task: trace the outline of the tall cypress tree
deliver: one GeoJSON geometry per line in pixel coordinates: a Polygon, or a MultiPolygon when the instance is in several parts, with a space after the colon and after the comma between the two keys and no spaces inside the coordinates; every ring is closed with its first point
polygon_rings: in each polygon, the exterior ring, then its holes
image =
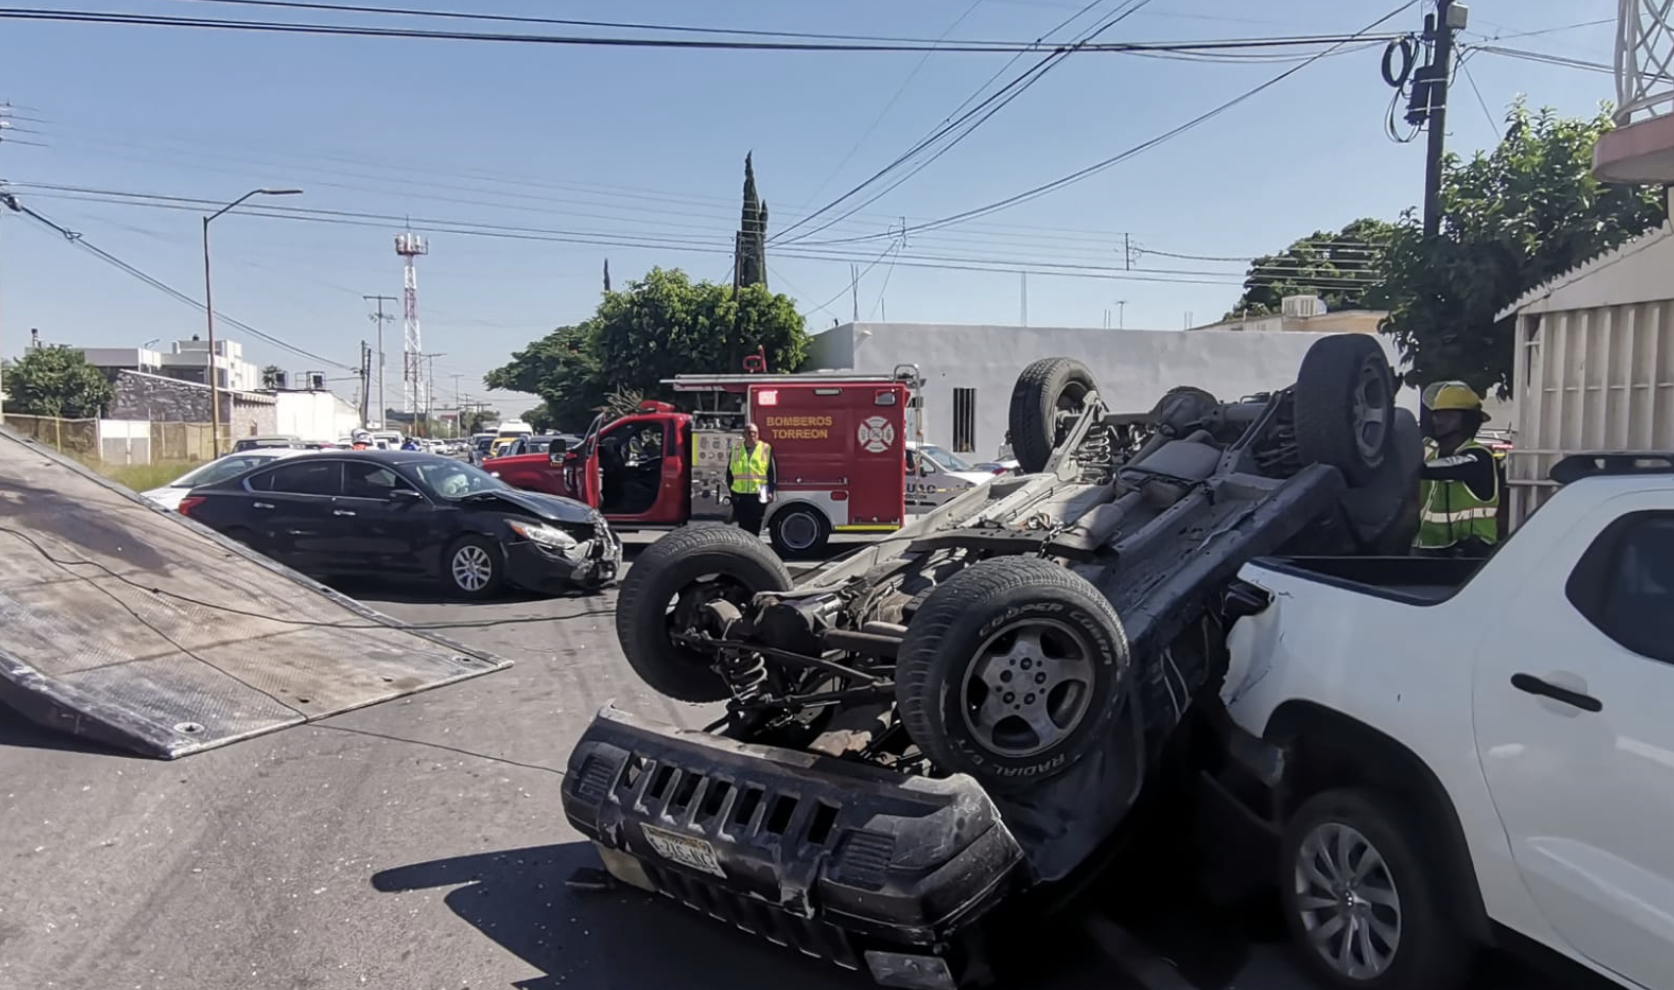
{"type": "Polygon", "coordinates": [[[738,285],[745,286],[758,284],[766,286],[767,276],[765,253],[767,206],[758,196],[753,168],[752,155],[747,153],[745,161],[745,173],[740,233],[737,242],[738,285]]]}

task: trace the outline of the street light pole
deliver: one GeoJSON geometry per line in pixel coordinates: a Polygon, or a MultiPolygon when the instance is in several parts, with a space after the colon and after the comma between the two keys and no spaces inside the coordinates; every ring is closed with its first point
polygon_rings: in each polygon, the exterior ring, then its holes
{"type": "Polygon", "coordinates": [[[248,192],[214,213],[202,218],[202,236],[205,280],[205,305],[208,355],[206,373],[210,390],[212,436],[211,440],[212,458],[220,457],[219,437],[220,423],[220,394],[216,356],[215,322],[212,295],[211,262],[209,236],[209,226],[212,221],[257,195],[276,196],[301,194],[301,189],[274,189],[260,188],[248,192]]]}

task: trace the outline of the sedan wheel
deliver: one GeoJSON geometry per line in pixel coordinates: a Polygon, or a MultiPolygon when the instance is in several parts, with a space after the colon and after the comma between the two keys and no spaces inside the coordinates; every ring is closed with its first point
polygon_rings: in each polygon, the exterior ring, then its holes
{"type": "Polygon", "coordinates": [[[487,541],[477,537],[466,537],[452,545],[449,550],[445,562],[450,590],[471,599],[489,598],[497,593],[503,580],[499,550],[487,541]]]}

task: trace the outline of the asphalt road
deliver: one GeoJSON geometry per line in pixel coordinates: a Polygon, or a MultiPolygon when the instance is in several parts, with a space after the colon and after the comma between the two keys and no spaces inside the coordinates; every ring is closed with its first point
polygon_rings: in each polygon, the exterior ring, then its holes
{"type": "MultiPolygon", "coordinates": [[[[95,749],[0,718],[0,990],[222,990],[332,990],[369,987],[399,990],[731,988],[797,985],[808,990],[867,987],[866,977],[830,969],[644,894],[572,892],[564,884],[574,868],[597,865],[595,855],[564,823],[558,788],[568,750],[595,710],[607,702],[682,724],[701,724],[704,712],[656,697],[626,674],[611,625],[613,596],[468,605],[431,603],[388,588],[349,589],[375,607],[517,661],[511,670],[165,763],[95,749]]],[[[1248,940],[1249,931],[1180,923],[1162,948],[1205,990],[1290,990],[1298,986],[1275,947],[1248,940]]],[[[1123,986],[1096,938],[1068,925],[1040,942],[1045,966],[1028,984],[1042,990],[1123,986]]]]}

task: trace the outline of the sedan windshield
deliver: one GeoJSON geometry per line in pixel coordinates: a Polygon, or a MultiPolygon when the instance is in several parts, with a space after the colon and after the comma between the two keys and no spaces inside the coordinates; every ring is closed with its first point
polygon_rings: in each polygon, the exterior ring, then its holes
{"type": "Polygon", "coordinates": [[[484,492],[507,490],[510,486],[479,468],[462,462],[443,460],[417,462],[408,466],[418,474],[423,485],[442,498],[456,500],[484,492]]]}
{"type": "Polygon", "coordinates": [[[226,456],[194,469],[183,475],[168,486],[174,488],[190,488],[213,484],[236,477],[258,466],[269,463],[276,459],[273,455],[256,456],[235,454],[226,456]]]}

